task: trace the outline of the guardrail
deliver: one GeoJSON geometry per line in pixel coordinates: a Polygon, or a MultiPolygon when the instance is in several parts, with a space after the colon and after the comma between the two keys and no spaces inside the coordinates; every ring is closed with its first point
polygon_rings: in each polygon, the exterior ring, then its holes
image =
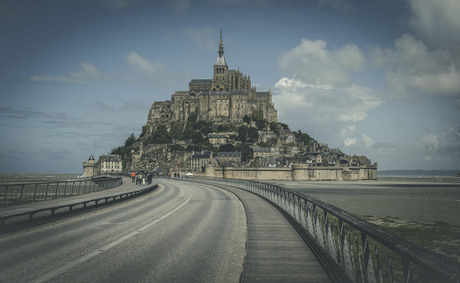
{"type": "Polygon", "coordinates": [[[53,203],[23,208],[19,208],[0,212],[0,228],[4,226],[7,220],[16,217],[27,215],[29,216],[29,220],[32,221],[35,214],[39,212],[50,211],[51,215],[55,215],[55,212],[59,209],[64,208],[68,208],[70,214],[72,212],[73,208],[77,206],[83,206],[82,209],[88,209],[88,204],[93,203],[94,206],[98,206],[99,202],[104,201],[106,205],[110,200],[113,202],[124,199],[133,197],[147,193],[157,189],[159,185],[152,185],[144,188],[133,190],[128,190],[120,192],[114,192],[105,194],[102,196],[94,196],[90,197],[64,201],[57,203],[53,203]]]}
{"type": "Polygon", "coordinates": [[[356,217],[343,210],[311,197],[299,194],[278,186],[254,181],[234,179],[223,179],[234,186],[257,194],[272,202],[287,213],[316,244],[323,253],[328,255],[328,260],[332,260],[335,264],[349,278],[336,278],[337,282],[426,282],[460,282],[460,264],[444,256],[428,250],[408,241],[373,224],[356,217]]]}
{"type": "Polygon", "coordinates": [[[4,184],[0,184],[0,196],[2,199],[0,206],[12,205],[38,201],[44,200],[55,199],[68,196],[72,196],[109,189],[121,185],[122,181],[122,177],[118,176],[100,176],[89,179],[83,179],[64,181],[43,182],[4,184]]]}

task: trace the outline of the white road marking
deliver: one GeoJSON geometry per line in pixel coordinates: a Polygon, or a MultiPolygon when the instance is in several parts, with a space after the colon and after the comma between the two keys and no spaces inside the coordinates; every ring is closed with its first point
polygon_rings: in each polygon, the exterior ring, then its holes
{"type": "Polygon", "coordinates": [[[105,245],[76,259],[61,266],[38,277],[29,282],[45,282],[50,280],[85,262],[120,244],[127,240],[144,231],[155,225],[160,222],[166,219],[180,209],[190,201],[193,195],[192,191],[189,189],[189,194],[187,199],[179,205],[165,214],[157,218],[153,221],[105,245]]]}

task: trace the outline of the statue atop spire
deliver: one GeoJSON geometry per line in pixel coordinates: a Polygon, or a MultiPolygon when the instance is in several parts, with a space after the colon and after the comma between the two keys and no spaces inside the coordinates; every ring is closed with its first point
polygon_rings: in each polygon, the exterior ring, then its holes
{"type": "Polygon", "coordinates": [[[224,55],[223,43],[222,34],[222,21],[220,24],[220,39],[218,53],[218,57],[215,65],[223,66],[227,66],[226,61],[224,55]]]}
{"type": "Polygon", "coordinates": [[[224,53],[223,46],[222,31],[222,22],[220,22],[220,37],[219,48],[219,52],[218,50],[219,57],[222,57],[224,53]]]}

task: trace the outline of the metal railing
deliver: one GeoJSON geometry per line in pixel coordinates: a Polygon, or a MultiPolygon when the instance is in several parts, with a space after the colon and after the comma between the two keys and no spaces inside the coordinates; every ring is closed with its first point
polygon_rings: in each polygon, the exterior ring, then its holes
{"type": "Polygon", "coordinates": [[[55,199],[64,197],[84,194],[113,188],[122,184],[122,177],[118,176],[101,176],[93,178],[63,181],[23,183],[5,184],[0,184],[0,196],[2,200],[0,204],[2,206],[12,205],[45,200],[55,199]]]}
{"type": "Polygon", "coordinates": [[[232,179],[223,179],[235,186],[257,194],[272,202],[291,216],[302,228],[316,244],[323,253],[328,254],[328,258],[336,264],[349,279],[342,281],[363,282],[460,282],[460,264],[444,256],[428,250],[395,235],[378,226],[356,217],[345,211],[316,199],[308,196],[298,194],[287,189],[278,186],[255,181],[232,179]]]}

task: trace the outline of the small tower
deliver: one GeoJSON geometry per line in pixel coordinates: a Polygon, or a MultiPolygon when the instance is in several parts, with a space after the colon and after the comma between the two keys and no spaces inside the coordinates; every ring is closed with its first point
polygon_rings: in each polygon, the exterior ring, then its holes
{"type": "Polygon", "coordinates": [[[222,34],[222,21],[220,24],[220,39],[218,52],[218,56],[216,62],[214,66],[213,89],[214,90],[228,90],[228,76],[227,74],[228,68],[224,55],[223,43],[222,34]]]}
{"type": "Polygon", "coordinates": [[[87,177],[93,177],[95,174],[95,160],[92,154],[87,161],[89,162],[83,161],[83,175],[87,177]]]}
{"type": "Polygon", "coordinates": [[[93,155],[91,155],[88,160],[88,164],[90,165],[94,165],[95,163],[95,159],[93,155]]]}

